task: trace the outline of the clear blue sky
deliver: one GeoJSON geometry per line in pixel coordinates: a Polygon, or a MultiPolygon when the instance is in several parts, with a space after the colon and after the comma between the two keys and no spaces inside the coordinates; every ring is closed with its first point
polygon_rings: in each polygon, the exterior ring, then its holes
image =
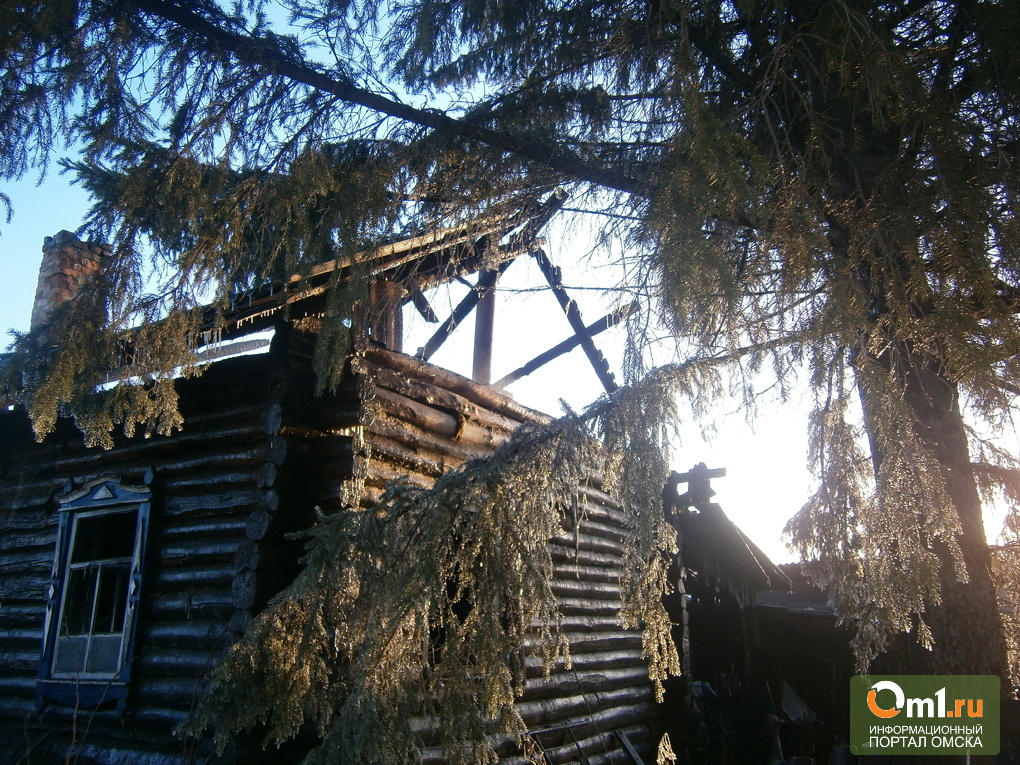
{"type": "Polygon", "coordinates": [[[71,186],[71,177],[51,172],[40,186],[36,184],[37,177],[27,177],[18,183],[0,183],[0,191],[8,195],[14,207],[14,214],[10,224],[0,221],[0,270],[4,277],[0,285],[0,329],[5,333],[4,348],[11,339],[5,334],[8,329],[27,330],[33,303],[43,240],[65,229],[74,231],[80,226],[89,206],[88,196],[81,188],[71,186]]]}

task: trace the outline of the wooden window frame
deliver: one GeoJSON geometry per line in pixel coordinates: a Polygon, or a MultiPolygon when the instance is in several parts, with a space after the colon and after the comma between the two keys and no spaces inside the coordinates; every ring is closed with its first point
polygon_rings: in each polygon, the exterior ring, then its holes
{"type": "MultiPolygon", "coordinates": [[[[42,653],[39,664],[35,703],[40,709],[49,701],[91,708],[107,703],[115,703],[121,715],[126,709],[136,642],[151,509],[151,471],[146,474],[143,485],[126,484],[117,476],[105,475],[87,481],[76,490],[69,484],[58,498],[58,529],[55,555],[47,590],[42,653]],[[61,624],[64,617],[69,577],[73,571],[91,568],[99,570],[105,566],[120,565],[129,564],[124,597],[121,639],[116,669],[110,671],[90,672],[57,671],[56,666],[61,624]],[[75,538],[81,521],[104,515],[136,513],[132,556],[71,562],[75,538]]],[[[88,658],[96,635],[94,619],[98,606],[95,598],[91,604],[85,654],[88,658]]],[[[120,597],[116,598],[116,607],[120,608],[120,597]]]]}

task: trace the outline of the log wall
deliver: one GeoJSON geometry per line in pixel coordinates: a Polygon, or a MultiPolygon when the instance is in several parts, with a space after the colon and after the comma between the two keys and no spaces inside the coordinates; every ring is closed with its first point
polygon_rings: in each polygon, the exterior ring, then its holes
{"type": "MultiPolygon", "coordinates": [[[[547,419],[498,392],[409,357],[376,348],[359,357],[344,386],[328,397],[315,398],[310,360],[314,335],[291,330],[278,332],[270,354],[217,362],[203,377],[179,382],[185,430],[171,437],[119,439],[111,451],[84,449],[80,434],[66,421],[42,444],[34,444],[24,413],[0,411],[0,745],[32,749],[31,761],[62,760],[74,743],[82,756],[109,763],[207,761],[209,747],[186,748],[171,732],[187,716],[224,647],[237,637],[267,600],[293,577],[301,550],[284,534],[311,525],[315,505],[327,513],[349,502],[374,505],[389,480],[404,476],[424,487],[468,458],[489,455],[520,423],[547,419]],[[153,470],[151,532],[131,696],[124,719],[113,709],[81,710],[50,703],[40,717],[35,710],[36,672],[41,651],[45,588],[55,552],[57,515],[55,498],[67,483],[111,472],[133,483],[148,469],[153,470]]],[[[616,619],[626,519],[617,503],[596,486],[584,490],[587,509],[578,529],[570,520],[550,543],[556,567],[556,591],[572,653],[572,669],[560,665],[544,680],[539,660],[528,659],[528,687],[519,707],[525,721],[555,763],[577,760],[578,745],[592,763],[632,763],[614,731],[623,731],[648,763],[658,741],[658,714],[641,649],[641,633],[620,629],[616,619]]],[[[521,751],[508,739],[498,748],[506,763],[523,762],[521,751]]],[[[441,762],[441,752],[428,750],[426,761],[441,762]]],[[[234,757],[244,761],[246,749],[240,746],[234,757]]]]}
{"type": "MultiPolygon", "coordinates": [[[[554,585],[572,658],[571,670],[559,663],[546,681],[539,658],[527,658],[528,686],[518,707],[530,731],[549,731],[535,734],[550,763],[578,762],[578,745],[591,763],[633,763],[615,732],[623,731],[645,762],[653,762],[659,736],[658,711],[642,652],[641,632],[621,629],[616,617],[620,604],[620,583],[627,519],[618,503],[601,489],[596,485],[582,490],[587,508],[577,528],[570,518],[550,543],[555,564],[554,585]]],[[[374,348],[361,359],[362,394],[367,404],[362,424],[364,445],[357,453],[356,476],[363,481],[362,504],[373,505],[389,480],[403,476],[414,483],[427,486],[439,475],[471,457],[484,456],[508,439],[513,429],[523,422],[547,423],[548,419],[492,389],[404,355],[374,348]]],[[[505,763],[529,762],[511,740],[500,742],[499,750],[505,763]]],[[[425,761],[442,762],[441,751],[430,749],[425,761]]]]}
{"type": "Polygon", "coordinates": [[[274,527],[270,517],[281,504],[276,475],[287,454],[285,442],[276,435],[273,414],[279,395],[272,391],[269,356],[229,359],[212,367],[201,379],[179,381],[184,430],[170,437],[119,439],[111,451],[84,448],[81,435],[66,421],[41,444],[35,443],[23,411],[0,411],[0,724],[16,749],[30,755],[27,761],[62,761],[73,745],[88,762],[188,762],[192,755],[171,732],[186,717],[222,647],[235,638],[265,595],[250,572],[266,553],[255,546],[274,527]],[[58,514],[56,496],[71,482],[109,472],[135,484],[148,469],[153,470],[150,533],[128,711],[121,719],[114,708],[81,709],[48,702],[41,715],[35,711],[35,684],[42,643],[45,591],[55,553],[58,514]]]}

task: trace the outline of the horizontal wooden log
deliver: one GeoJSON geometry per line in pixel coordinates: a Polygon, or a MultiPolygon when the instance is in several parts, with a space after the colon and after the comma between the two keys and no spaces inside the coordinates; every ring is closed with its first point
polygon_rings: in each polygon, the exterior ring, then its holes
{"type": "Polygon", "coordinates": [[[574,634],[579,632],[599,634],[618,632],[622,630],[617,614],[604,615],[590,614],[563,614],[559,621],[560,629],[566,634],[574,634]]]}
{"type": "Polygon", "coordinates": [[[144,676],[137,679],[134,689],[136,702],[140,708],[152,704],[170,708],[179,707],[190,709],[195,702],[200,698],[205,682],[204,678],[154,677],[144,676]]]}
{"type": "Polygon", "coordinates": [[[374,392],[374,403],[380,406],[382,411],[393,419],[414,425],[428,432],[448,438],[454,439],[469,423],[465,416],[456,414],[448,410],[438,408],[406,396],[399,392],[385,388],[377,380],[374,392]]]}
{"type": "Polygon", "coordinates": [[[257,393],[253,390],[246,395],[243,391],[232,392],[229,400],[221,394],[205,400],[198,399],[182,401],[183,414],[185,418],[185,427],[192,428],[212,426],[217,423],[234,422],[256,422],[265,407],[265,397],[261,390],[257,393]]]}
{"type": "Polygon", "coordinates": [[[551,420],[547,416],[519,404],[512,399],[486,386],[474,383],[456,374],[406,355],[394,353],[380,348],[371,348],[365,352],[366,361],[375,362],[378,366],[388,368],[414,379],[457,393],[480,407],[493,411],[515,421],[545,423],[551,420]]]}
{"type": "Polygon", "coordinates": [[[144,464],[157,464],[163,456],[183,453],[196,446],[200,449],[209,449],[217,440],[234,444],[266,439],[256,423],[248,424],[228,424],[214,429],[200,429],[176,433],[171,437],[155,436],[149,439],[139,439],[120,445],[108,451],[99,450],[86,452],[56,460],[52,464],[52,470],[62,474],[71,474],[102,469],[117,472],[133,463],[144,464]]]}
{"type": "Polygon", "coordinates": [[[262,437],[251,443],[239,445],[227,444],[216,444],[218,448],[209,450],[200,456],[195,456],[197,450],[190,450],[184,454],[171,456],[163,459],[156,466],[157,477],[161,480],[181,475],[190,475],[197,470],[231,470],[240,467],[260,465],[267,457],[268,441],[262,437]]]}
{"type": "Polygon", "coordinates": [[[658,740],[653,741],[649,720],[655,721],[658,715],[654,708],[642,705],[612,710],[613,713],[600,718],[596,715],[596,722],[579,732],[575,730],[576,744],[572,741],[545,750],[551,765],[563,765],[577,761],[578,749],[583,752],[589,765],[634,765],[634,761],[625,750],[615,733],[619,730],[625,733],[629,741],[642,758],[653,757],[658,740]],[[591,731],[592,735],[585,735],[585,731],[591,731]]]}
{"type": "Polygon", "coordinates": [[[0,705],[5,705],[10,699],[18,697],[34,697],[37,679],[35,675],[21,674],[0,673],[0,705]]]}
{"type": "Polygon", "coordinates": [[[226,560],[232,560],[236,554],[238,543],[236,536],[227,537],[215,536],[211,538],[195,536],[186,540],[178,539],[160,546],[157,551],[158,555],[159,565],[177,566],[197,563],[201,561],[226,560]]]}
{"type": "Polygon", "coordinates": [[[225,562],[209,564],[167,567],[158,567],[145,582],[145,587],[151,587],[153,591],[165,591],[182,588],[205,588],[230,587],[236,572],[232,559],[225,562]]]}
{"type": "Polygon", "coordinates": [[[166,522],[161,519],[157,534],[161,545],[186,545],[188,540],[196,538],[225,537],[238,538],[244,534],[249,513],[243,510],[217,516],[202,516],[196,517],[184,515],[166,522]]]}
{"type": "MultiPolygon", "coordinates": [[[[634,765],[634,761],[625,751],[612,730],[588,738],[581,738],[576,745],[571,739],[569,745],[545,749],[543,765],[575,765],[579,762],[578,745],[584,754],[586,765],[634,765]]],[[[512,754],[501,756],[498,765],[534,765],[535,759],[531,756],[524,756],[519,748],[515,748],[512,754]]],[[[446,762],[444,756],[436,750],[430,749],[424,753],[422,764],[433,765],[446,762]]],[[[627,730],[634,735],[648,737],[647,727],[640,724],[630,726],[627,730]]],[[[639,754],[644,758],[642,762],[651,762],[655,755],[639,750],[639,754]]]]}
{"type": "Polygon", "coordinates": [[[472,458],[487,457],[493,452],[491,448],[457,442],[434,435],[414,426],[383,416],[375,419],[370,425],[366,426],[365,438],[370,445],[379,435],[413,448],[421,448],[437,454],[445,454],[462,462],[472,458]]]}
{"type": "Polygon", "coordinates": [[[562,531],[553,535],[550,541],[565,548],[576,547],[582,550],[601,553],[622,555],[625,548],[624,543],[616,539],[592,535],[584,531],[576,535],[572,532],[562,531]]]}
{"type": "Polygon", "coordinates": [[[619,585],[621,578],[621,569],[617,566],[587,566],[570,563],[561,563],[554,566],[554,576],[559,580],[570,581],[612,583],[619,585]]]}
{"type": "Polygon", "coordinates": [[[27,646],[33,650],[38,651],[41,645],[43,630],[42,619],[37,623],[25,623],[19,626],[5,629],[0,636],[0,646],[3,646],[0,654],[18,650],[27,646]]]}
{"type": "Polygon", "coordinates": [[[324,432],[313,427],[284,427],[281,432],[289,439],[292,446],[299,449],[303,449],[320,460],[324,458],[341,459],[349,459],[353,452],[352,436],[348,434],[343,434],[324,432]]]}
{"type": "MultiPolygon", "coordinates": [[[[618,526],[606,524],[593,519],[590,517],[583,517],[578,519],[580,522],[579,526],[580,530],[589,535],[598,536],[622,542],[627,541],[628,535],[626,530],[618,526]]],[[[562,524],[563,530],[567,532],[572,532],[575,527],[574,518],[569,514],[564,514],[562,524]]]]}
{"type": "Polygon", "coordinates": [[[628,526],[631,521],[630,514],[625,511],[620,503],[616,498],[602,490],[602,479],[597,480],[589,476],[586,482],[579,487],[579,492],[590,512],[598,513],[600,517],[613,518],[616,525],[628,526]]]}
{"type": "Polygon", "coordinates": [[[222,468],[212,470],[208,469],[200,470],[165,478],[161,474],[160,481],[160,488],[163,492],[187,494],[199,490],[207,490],[212,487],[236,486],[243,489],[249,487],[257,487],[257,481],[253,468],[227,471],[222,468]]]}
{"type": "MultiPolygon", "coordinates": [[[[635,631],[633,635],[638,638],[637,645],[615,649],[601,645],[594,646],[598,650],[587,652],[572,650],[570,654],[571,669],[567,669],[565,658],[560,658],[551,669],[551,673],[577,673],[582,675],[588,672],[624,667],[638,667],[647,674],[647,662],[643,659],[639,633],[635,631]]],[[[525,664],[529,678],[541,678],[544,674],[544,661],[538,656],[530,655],[525,658],[525,664]]]]}
{"type": "MultiPolygon", "coordinates": [[[[361,493],[361,499],[360,504],[362,508],[371,508],[378,504],[385,492],[385,489],[380,487],[364,486],[361,493]]],[[[342,508],[342,493],[338,491],[335,496],[331,497],[329,507],[333,512],[342,508]]],[[[324,505],[323,510],[328,506],[324,505]]]]}
{"type": "MultiPolygon", "coordinates": [[[[640,630],[623,630],[616,624],[616,630],[606,629],[602,631],[593,630],[582,632],[572,632],[564,631],[563,636],[567,639],[572,655],[584,655],[588,654],[597,655],[602,652],[632,649],[640,649],[642,645],[642,636],[640,630]]],[[[612,623],[605,627],[613,627],[612,623]]]]}
{"type": "Polygon", "coordinates": [[[407,375],[399,371],[368,363],[364,365],[364,374],[374,387],[376,394],[381,389],[393,392],[425,405],[457,414],[470,421],[499,423],[501,429],[506,432],[510,432],[523,422],[528,420],[517,417],[508,417],[503,413],[471,400],[458,391],[443,385],[436,385],[413,375],[407,375]]]}
{"type": "Polygon", "coordinates": [[[406,483],[423,488],[430,488],[432,484],[430,477],[411,472],[399,470],[399,466],[391,466],[379,460],[372,460],[368,466],[369,473],[365,478],[366,484],[370,486],[383,487],[392,482],[406,483]]]}
{"type": "Polygon", "coordinates": [[[41,628],[45,612],[45,590],[40,590],[34,599],[29,601],[23,600],[4,600],[0,608],[0,630],[5,632],[14,629],[36,625],[41,628]]]}
{"type": "MultiPolygon", "coordinates": [[[[542,742],[544,749],[552,758],[557,759],[571,752],[576,758],[579,747],[587,756],[602,753],[622,752],[623,747],[613,731],[619,730],[626,733],[631,743],[642,743],[650,741],[660,727],[658,709],[648,704],[638,704],[602,710],[565,723],[570,726],[569,733],[562,724],[541,728],[534,728],[528,733],[531,737],[542,742]]],[[[628,760],[629,765],[633,765],[633,760],[628,760]]]]}
{"type": "Polygon", "coordinates": [[[579,693],[607,693],[623,688],[645,685],[649,683],[647,668],[643,666],[631,666],[620,668],[611,668],[600,671],[591,671],[584,673],[577,673],[566,671],[550,675],[548,680],[537,677],[528,681],[521,703],[542,700],[553,700],[579,693]]]}
{"type": "Polygon", "coordinates": [[[621,555],[581,549],[573,544],[566,544],[550,543],[549,548],[552,559],[556,564],[579,565],[610,569],[619,569],[623,564],[623,559],[621,555]]]}
{"type": "Polygon", "coordinates": [[[324,429],[341,429],[357,426],[360,422],[363,411],[361,402],[348,401],[316,406],[314,412],[314,422],[324,429]]]}
{"type": "MultiPolygon", "coordinates": [[[[52,553],[57,531],[56,511],[52,512],[52,518],[33,509],[24,510],[16,508],[7,512],[6,523],[0,523],[0,539],[3,545],[0,549],[0,561],[7,555],[13,553],[24,553],[30,550],[49,547],[52,553]],[[20,518],[12,518],[18,514],[20,518]]],[[[5,513],[0,510],[0,518],[5,513]]]]}
{"type": "Polygon", "coordinates": [[[569,718],[618,707],[637,705],[649,702],[655,697],[650,683],[640,685],[621,688],[604,692],[595,692],[579,694],[553,699],[542,699],[520,702],[516,706],[521,716],[528,728],[550,725],[569,718]]]}
{"type": "Polygon", "coordinates": [[[45,570],[41,569],[34,573],[25,573],[17,575],[8,575],[0,576],[0,602],[4,602],[8,599],[21,600],[29,600],[37,597],[41,598],[49,579],[50,570],[47,566],[45,570]]]}
{"type": "MultiPolygon", "coordinates": [[[[565,722],[580,723],[571,726],[572,738],[566,730],[556,730],[539,735],[549,761],[557,765],[578,762],[578,746],[590,764],[597,762],[601,765],[634,765],[615,735],[614,730],[622,730],[628,735],[628,739],[644,751],[648,749],[648,742],[652,740],[652,726],[647,720],[657,721],[657,709],[648,705],[631,705],[620,709],[607,717],[602,717],[599,712],[589,718],[565,722]]],[[[499,765],[535,765],[534,757],[525,757],[513,736],[497,735],[490,738],[499,757],[499,765]]],[[[424,749],[420,762],[424,765],[441,765],[447,762],[447,758],[439,746],[432,746],[424,749]]],[[[657,746],[658,738],[651,742],[657,746]]]]}
{"type": "Polygon", "coordinates": [[[5,485],[0,496],[0,511],[4,514],[1,522],[0,528],[24,529],[30,527],[56,510],[56,504],[53,498],[59,493],[64,482],[60,481],[60,486],[45,492],[18,492],[15,486],[5,485]]]}
{"type": "Polygon", "coordinates": [[[174,677],[189,680],[205,678],[217,664],[220,656],[216,651],[199,650],[176,647],[171,650],[162,647],[142,651],[135,661],[134,668],[143,675],[149,677],[174,677]]]}
{"type": "Polygon", "coordinates": [[[383,461],[396,468],[401,468],[434,479],[461,464],[460,460],[441,453],[437,453],[418,448],[406,448],[399,443],[378,436],[373,438],[371,442],[372,464],[383,461]]]}
{"type": "Polygon", "coordinates": [[[450,439],[494,446],[505,441],[520,423],[484,409],[474,407],[468,412],[456,410],[452,411],[438,404],[432,405],[385,387],[377,381],[374,403],[391,418],[414,425],[426,431],[450,439]]]}
{"type": "Polygon", "coordinates": [[[95,731],[97,736],[101,736],[104,730],[122,730],[124,721],[113,706],[107,705],[92,709],[85,709],[74,704],[65,704],[47,698],[45,712],[45,725],[52,730],[65,733],[69,742],[75,725],[81,726],[86,719],[90,734],[95,731]]]}
{"type": "MultiPolygon", "coordinates": [[[[570,725],[576,737],[581,740],[615,728],[621,728],[643,724],[652,726],[658,723],[658,712],[651,700],[651,686],[644,693],[641,688],[624,688],[602,694],[594,693],[572,695],[558,699],[546,699],[517,703],[517,708],[522,714],[527,731],[539,731],[564,725],[570,725]],[[538,718],[547,718],[544,722],[538,718]]],[[[424,762],[441,762],[439,744],[439,726],[436,720],[415,720],[412,727],[426,745],[424,762]]],[[[512,762],[521,751],[514,736],[497,733],[489,739],[500,758],[500,763],[512,762]]],[[[564,730],[538,733],[551,746],[570,740],[564,730]]]]}
{"type": "Polygon", "coordinates": [[[623,604],[618,600],[606,600],[576,597],[562,597],[557,599],[558,610],[565,615],[616,615],[623,604]]]}
{"type": "Polygon", "coordinates": [[[147,597],[148,613],[155,619],[173,619],[228,620],[236,610],[229,586],[222,589],[192,589],[151,593],[147,597]]]}
{"type": "Polygon", "coordinates": [[[38,670],[42,649],[41,637],[38,641],[33,642],[31,646],[16,650],[10,650],[6,644],[0,643],[0,656],[2,656],[0,667],[4,673],[15,674],[22,673],[35,676],[38,670]]]}
{"type": "Polygon", "coordinates": [[[17,549],[4,551],[0,558],[0,576],[15,574],[28,569],[45,570],[48,574],[53,564],[55,552],[55,538],[48,544],[35,544],[17,549]]]}
{"type": "Polygon", "coordinates": [[[227,620],[208,620],[198,619],[175,621],[161,621],[150,618],[139,621],[140,635],[139,644],[144,652],[148,646],[159,646],[161,650],[172,649],[192,649],[205,653],[216,650],[225,645],[233,638],[227,620]]]}
{"type": "MultiPolygon", "coordinates": [[[[178,707],[160,706],[154,703],[162,699],[158,697],[147,697],[145,705],[134,705],[130,719],[133,726],[141,727],[148,730],[173,731],[186,721],[193,707],[182,704],[178,707]]],[[[171,742],[176,746],[177,756],[184,750],[183,744],[179,739],[175,739],[171,742]]],[[[140,762],[141,760],[134,759],[125,762],[140,762]]],[[[175,762],[171,758],[169,762],[175,762]]]]}
{"type": "Polygon", "coordinates": [[[622,595],[619,583],[597,581],[566,579],[553,579],[551,583],[551,589],[557,596],[568,597],[585,597],[591,599],[600,599],[618,601],[622,595]]]}
{"type": "Polygon", "coordinates": [[[26,465],[22,460],[35,457],[29,450],[17,455],[12,455],[7,464],[9,472],[0,482],[4,490],[3,496],[4,502],[0,507],[38,506],[47,504],[65,485],[66,479],[56,478],[45,470],[46,464],[32,459],[26,465]],[[16,471],[9,468],[16,464],[20,466],[16,471]]]}
{"type": "Polygon", "coordinates": [[[236,510],[246,507],[259,505],[263,491],[253,488],[193,494],[175,494],[164,497],[160,503],[163,514],[169,516],[188,514],[207,515],[226,510],[236,510]]]}

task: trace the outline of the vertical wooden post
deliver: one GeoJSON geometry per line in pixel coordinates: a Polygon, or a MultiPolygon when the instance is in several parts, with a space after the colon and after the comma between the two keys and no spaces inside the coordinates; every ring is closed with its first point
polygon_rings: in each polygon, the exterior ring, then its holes
{"type": "Polygon", "coordinates": [[[479,297],[475,313],[475,328],[472,378],[474,382],[487,385],[491,383],[491,369],[495,311],[495,289],[499,272],[494,270],[486,270],[479,273],[477,289],[479,297]]]}
{"type": "Polygon", "coordinates": [[[380,278],[370,284],[371,315],[370,322],[370,330],[372,338],[390,350],[402,353],[403,326],[402,311],[404,288],[399,283],[380,278]]]}

